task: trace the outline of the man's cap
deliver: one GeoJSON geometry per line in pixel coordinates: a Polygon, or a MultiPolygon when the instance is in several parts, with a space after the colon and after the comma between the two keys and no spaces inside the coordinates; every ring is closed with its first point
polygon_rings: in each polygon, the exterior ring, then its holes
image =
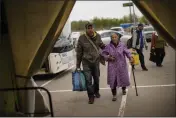
{"type": "Polygon", "coordinates": [[[89,26],[92,26],[93,28],[93,24],[89,22],[85,24],[85,26],[86,30],[89,26]]]}
{"type": "Polygon", "coordinates": [[[139,26],[143,26],[142,22],[141,24],[140,22],[138,25],[139,28],[139,26]]]}

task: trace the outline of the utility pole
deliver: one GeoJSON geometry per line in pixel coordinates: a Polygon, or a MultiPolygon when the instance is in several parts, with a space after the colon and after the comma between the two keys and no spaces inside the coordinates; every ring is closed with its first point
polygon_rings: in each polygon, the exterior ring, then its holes
{"type": "Polygon", "coordinates": [[[134,3],[132,7],[133,7],[133,13],[134,21],[134,25],[136,25],[136,15],[135,14],[134,3]]]}
{"type": "Polygon", "coordinates": [[[131,6],[133,6],[133,3],[131,2],[127,3],[125,3],[124,2],[123,7],[129,7],[130,13],[130,18],[131,24],[133,22],[132,19],[131,6]]]}
{"type": "Polygon", "coordinates": [[[129,6],[130,14],[130,20],[132,24],[132,17],[131,6],[129,6]]]}

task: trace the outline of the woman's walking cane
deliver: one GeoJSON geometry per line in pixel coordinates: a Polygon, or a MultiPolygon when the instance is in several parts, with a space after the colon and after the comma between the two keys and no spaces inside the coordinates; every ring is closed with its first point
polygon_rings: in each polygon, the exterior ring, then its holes
{"type": "Polygon", "coordinates": [[[136,96],[138,96],[138,92],[137,89],[135,76],[134,71],[134,65],[132,65],[132,70],[133,76],[135,87],[136,92],[136,96]]]}

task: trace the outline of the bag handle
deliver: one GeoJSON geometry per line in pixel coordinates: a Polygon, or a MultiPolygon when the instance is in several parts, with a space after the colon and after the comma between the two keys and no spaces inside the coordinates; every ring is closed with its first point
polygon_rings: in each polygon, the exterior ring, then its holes
{"type": "Polygon", "coordinates": [[[81,68],[77,68],[76,67],[75,72],[79,72],[82,71],[81,68]]]}
{"type": "Polygon", "coordinates": [[[86,33],[85,35],[87,39],[92,45],[95,49],[98,54],[100,54],[99,51],[95,45],[87,35],[86,33]]]}

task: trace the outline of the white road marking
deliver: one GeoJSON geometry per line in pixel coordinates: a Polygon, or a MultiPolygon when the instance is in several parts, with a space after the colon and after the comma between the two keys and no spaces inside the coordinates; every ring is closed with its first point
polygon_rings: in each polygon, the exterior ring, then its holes
{"type": "MultiPolygon", "coordinates": [[[[126,89],[126,95],[123,95],[122,98],[119,110],[118,117],[123,117],[124,115],[124,114],[126,103],[128,93],[128,89],[126,89]]],[[[129,67],[128,70],[129,68],[128,73],[129,71],[128,75],[129,73],[129,79],[131,75],[131,65],[129,63],[129,67]]]]}
{"type": "MultiPolygon", "coordinates": [[[[123,117],[124,115],[126,104],[127,97],[128,93],[128,88],[126,91],[126,95],[123,95],[122,98],[119,110],[118,117],[123,117]]],[[[176,84],[170,84],[166,85],[151,85],[141,86],[137,86],[137,88],[146,88],[161,87],[171,87],[176,86],[176,84]]],[[[50,93],[59,93],[70,92],[74,92],[71,90],[53,90],[55,91],[50,91],[50,93]]],[[[54,78],[51,80],[50,80],[42,85],[41,87],[45,86],[55,79],[57,78],[58,77],[54,78]]],[[[128,72],[130,79],[131,79],[130,75],[131,77],[131,68],[132,68],[130,64],[129,65],[129,69],[128,67],[129,70],[129,74],[128,72]]],[[[108,90],[111,88],[107,87],[105,88],[100,88],[100,90],[108,90]]],[[[67,71],[63,71],[65,72],[61,73],[61,75],[65,73],[67,71]]],[[[131,86],[130,88],[135,88],[135,86],[131,86]]],[[[43,90],[42,92],[44,92],[43,90]]]]}
{"type": "Polygon", "coordinates": [[[40,87],[43,87],[47,85],[54,80],[58,78],[57,77],[62,75],[68,71],[69,70],[75,67],[76,66],[72,66],[72,67],[59,74],[59,75],[52,79],[41,85],[40,87]]]}
{"type": "MultiPolygon", "coordinates": [[[[151,85],[141,86],[137,86],[137,88],[145,88],[158,87],[172,87],[176,86],[176,84],[170,84],[166,85],[151,85]]],[[[135,86],[132,86],[132,88],[135,88],[135,86]]]]}
{"type": "Polygon", "coordinates": [[[127,97],[128,90],[127,88],[126,92],[127,90],[126,95],[123,95],[122,98],[119,110],[118,117],[123,117],[124,116],[124,112],[125,110],[127,97]]]}
{"type": "Polygon", "coordinates": [[[56,78],[54,78],[50,80],[40,86],[40,87],[44,87],[45,86],[55,79],[56,78]]]}
{"type": "MultiPolygon", "coordinates": [[[[151,85],[141,86],[137,86],[137,88],[150,88],[163,87],[175,87],[176,85],[176,84],[170,84],[166,85],[151,85]]],[[[48,92],[54,93],[58,93],[69,92],[73,92],[71,89],[69,90],[56,90],[50,91],[48,92]]],[[[100,88],[100,90],[109,90],[111,89],[107,87],[105,88],[100,88]]],[[[135,86],[131,86],[133,87],[129,87],[131,88],[135,88],[135,86]]],[[[44,91],[43,90],[43,92],[44,92],[44,91]]]]}

